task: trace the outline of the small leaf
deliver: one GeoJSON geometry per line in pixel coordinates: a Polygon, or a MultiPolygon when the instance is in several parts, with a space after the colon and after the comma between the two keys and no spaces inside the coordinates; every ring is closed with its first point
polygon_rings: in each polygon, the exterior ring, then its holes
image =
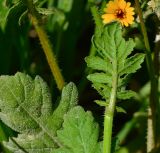
{"type": "Polygon", "coordinates": [[[116,111],[119,113],[126,113],[126,111],[121,107],[116,106],[116,111]]]}
{"type": "Polygon", "coordinates": [[[60,141],[64,144],[65,148],[61,148],[56,150],[55,152],[58,153],[63,153],[65,149],[69,149],[67,151],[67,153],[95,153],[95,150],[97,150],[97,152],[101,152],[96,149],[98,148],[100,149],[98,141],[98,124],[94,122],[94,120],[91,113],[89,112],[85,112],[82,107],[78,106],[77,106],[67,113],[64,119],[63,128],[63,129],[58,131],[58,137],[60,141]]]}
{"type": "Polygon", "coordinates": [[[97,90],[100,95],[103,95],[101,96],[105,99],[107,99],[111,96],[110,95],[111,88],[104,84],[99,83],[95,83],[91,86],[93,86],[93,88],[97,90]]]}
{"type": "Polygon", "coordinates": [[[91,74],[87,76],[88,80],[93,81],[91,82],[102,83],[109,83],[107,84],[111,85],[112,81],[110,76],[104,73],[94,73],[92,74],[91,74]]]}
{"type": "Polygon", "coordinates": [[[125,39],[120,40],[123,42],[118,46],[118,53],[117,51],[118,55],[118,60],[120,61],[127,58],[128,54],[129,56],[133,50],[134,46],[135,48],[135,44],[133,40],[133,39],[130,38],[128,41],[123,40],[125,39]]]}
{"type": "Polygon", "coordinates": [[[137,54],[129,58],[125,61],[124,68],[119,70],[120,74],[120,75],[133,73],[137,71],[136,70],[140,68],[141,66],[141,64],[144,60],[145,55],[143,54],[137,54]]]}
{"type": "Polygon", "coordinates": [[[43,15],[47,15],[45,16],[53,14],[56,12],[52,9],[40,8],[36,8],[36,9],[38,12],[39,13],[43,15]]]}
{"type": "Polygon", "coordinates": [[[126,91],[121,91],[117,93],[117,98],[120,99],[125,99],[123,100],[128,99],[129,99],[133,97],[135,97],[136,93],[134,91],[128,90],[124,90],[126,91]]]}
{"type": "Polygon", "coordinates": [[[112,74],[112,67],[111,63],[107,62],[107,60],[105,60],[97,56],[88,56],[90,57],[86,57],[85,60],[87,64],[87,66],[95,70],[103,70],[101,71],[108,72],[110,74],[112,74]]]}
{"type": "Polygon", "coordinates": [[[99,100],[95,100],[96,103],[101,106],[108,106],[108,103],[105,101],[99,100]]]}

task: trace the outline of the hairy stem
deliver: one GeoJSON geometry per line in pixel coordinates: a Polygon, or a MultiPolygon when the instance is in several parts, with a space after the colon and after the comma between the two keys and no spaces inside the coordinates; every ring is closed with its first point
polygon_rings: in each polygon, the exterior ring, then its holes
{"type": "Polygon", "coordinates": [[[112,76],[113,76],[112,85],[111,95],[110,97],[109,106],[105,108],[104,125],[104,130],[103,147],[103,153],[111,153],[111,148],[112,132],[113,120],[115,108],[116,106],[116,102],[117,86],[118,81],[117,68],[117,61],[116,61],[113,63],[114,69],[113,73],[114,72],[112,76]]]}
{"type": "MultiPolygon", "coordinates": [[[[57,86],[59,90],[63,90],[62,89],[65,83],[64,79],[62,75],[59,67],[57,63],[56,58],[52,50],[52,47],[47,35],[40,23],[40,19],[39,15],[36,10],[33,4],[33,0],[27,0],[27,4],[29,12],[29,15],[34,26],[39,38],[41,44],[44,52],[45,54],[49,65],[52,73],[55,79],[57,86]]],[[[26,4],[26,1],[25,2],[26,4]]]]}
{"type": "Polygon", "coordinates": [[[146,49],[146,55],[147,67],[149,75],[151,82],[151,88],[150,99],[150,103],[148,111],[148,125],[147,142],[147,151],[148,153],[152,151],[155,147],[156,141],[156,110],[158,102],[158,98],[157,83],[156,83],[157,81],[155,75],[154,65],[152,60],[150,46],[149,42],[146,28],[144,22],[142,14],[142,11],[140,7],[139,0],[135,0],[137,11],[139,16],[140,22],[141,27],[144,39],[144,41],[146,49]]]}

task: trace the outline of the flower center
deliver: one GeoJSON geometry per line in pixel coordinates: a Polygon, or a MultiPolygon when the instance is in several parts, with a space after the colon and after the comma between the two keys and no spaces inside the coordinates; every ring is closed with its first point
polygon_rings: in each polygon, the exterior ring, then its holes
{"type": "Polygon", "coordinates": [[[121,9],[118,9],[118,11],[117,9],[115,14],[117,18],[121,19],[125,18],[126,13],[121,9]]]}

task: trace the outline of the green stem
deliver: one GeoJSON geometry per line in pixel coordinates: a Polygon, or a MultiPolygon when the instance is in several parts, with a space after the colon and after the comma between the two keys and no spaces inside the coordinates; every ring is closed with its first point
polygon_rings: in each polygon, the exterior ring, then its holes
{"type": "MultiPolygon", "coordinates": [[[[40,19],[39,15],[36,10],[33,3],[33,0],[27,0],[27,4],[29,12],[29,15],[34,26],[40,40],[40,42],[42,46],[43,50],[45,54],[49,65],[52,73],[54,77],[57,84],[58,89],[61,90],[62,90],[62,89],[64,85],[65,84],[64,79],[62,75],[56,60],[56,58],[52,50],[52,47],[47,35],[40,23],[40,19]]],[[[24,0],[25,2],[26,4],[26,1],[24,0]]]]}
{"type": "Polygon", "coordinates": [[[150,46],[148,38],[147,32],[143,18],[142,13],[142,11],[140,7],[139,0],[135,0],[137,11],[139,16],[140,22],[141,27],[143,36],[144,37],[144,41],[146,49],[146,51],[145,49],[146,55],[147,67],[149,75],[151,82],[151,86],[150,101],[150,105],[148,111],[148,125],[147,142],[147,152],[148,152],[152,151],[155,147],[156,141],[156,110],[158,102],[158,95],[156,79],[155,74],[154,65],[152,60],[150,46]]]}
{"type": "Polygon", "coordinates": [[[114,64],[113,62],[114,70],[114,72],[112,76],[114,76],[113,79],[112,84],[112,88],[109,104],[109,106],[105,108],[104,125],[104,130],[103,147],[103,153],[111,153],[111,148],[112,132],[113,120],[115,108],[116,106],[116,102],[117,86],[118,81],[117,68],[117,62],[116,60],[114,64]]]}

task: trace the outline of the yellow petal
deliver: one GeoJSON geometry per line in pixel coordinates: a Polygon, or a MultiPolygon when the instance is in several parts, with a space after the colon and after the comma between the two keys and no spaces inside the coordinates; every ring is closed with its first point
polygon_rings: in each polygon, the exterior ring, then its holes
{"type": "Polygon", "coordinates": [[[122,20],[122,21],[125,27],[126,25],[126,27],[129,26],[128,22],[126,20],[122,20]]]}
{"type": "Polygon", "coordinates": [[[113,21],[117,19],[116,18],[114,14],[104,14],[103,16],[102,14],[103,23],[105,23],[105,24],[113,21]]]}
{"type": "Polygon", "coordinates": [[[113,2],[115,1],[110,1],[108,4],[106,9],[105,10],[106,13],[115,13],[115,12],[119,7],[118,8],[118,3],[113,2]]]}
{"type": "Polygon", "coordinates": [[[131,7],[131,3],[129,2],[126,3],[126,8],[130,8],[131,7]]]}
{"type": "Polygon", "coordinates": [[[126,19],[129,24],[132,24],[134,20],[133,16],[127,16],[127,18],[126,19]]]}
{"type": "Polygon", "coordinates": [[[119,0],[118,5],[120,9],[124,10],[126,7],[127,3],[123,0],[119,0]]]}

